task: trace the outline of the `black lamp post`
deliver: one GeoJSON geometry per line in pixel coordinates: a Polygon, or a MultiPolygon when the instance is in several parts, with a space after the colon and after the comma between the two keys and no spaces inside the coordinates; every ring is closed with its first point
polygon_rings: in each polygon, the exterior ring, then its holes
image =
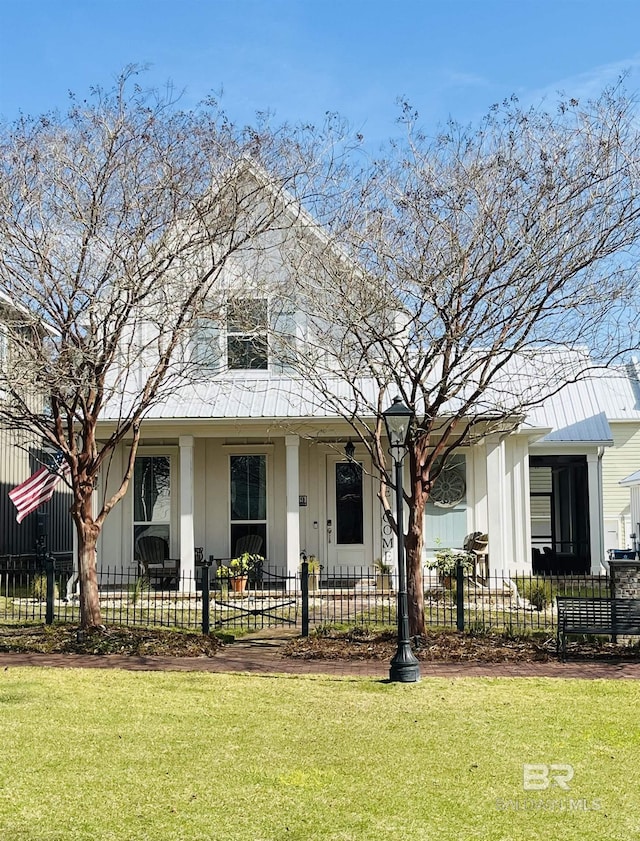
{"type": "Polygon", "coordinates": [[[398,586],[397,609],[398,631],[398,648],[391,661],[389,677],[391,682],[416,682],[420,680],[419,662],[411,649],[409,638],[408,606],[405,557],[403,533],[404,514],[403,481],[403,460],[407,452],[407,442],[412,414],[411,410],[396,396],[392,405],[383,414],[392,457],[395,465],[397,541],[398,549],[398,586]]]}

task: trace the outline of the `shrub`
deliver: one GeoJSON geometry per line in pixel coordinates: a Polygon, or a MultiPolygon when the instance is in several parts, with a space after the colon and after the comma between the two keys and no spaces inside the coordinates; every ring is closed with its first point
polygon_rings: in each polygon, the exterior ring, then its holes
{"type": "MultiPolygon", "coordinates": [[[[34,578],[32,584],[32,597],[37,600],[42,602],[46,601],[47,591],[47,578],[46,573],[38,573],[34,578]]],[[[57,584],[54,581],[54,591],[53,596],[54,600],[59,600],[59,592],[57,584]]]]}
{"type": "Polygon", "coordinates": [[[150,582],[149,577],[145,575],[142,575],[137,577],[131,589],[131,593],[130,602],[134,605],[139,601],[144,593],[150,590],[150,582]]]}
{"type": "Polygon", "coordinates": [[[430,569],[436,568],[441,575],[455,575],[459,564],[467,572],[473,569],[474,556],[471,552],[454,550],[449,548],[445,548],[435,552],[435,560],[428,561],[425,566],[430,569]]]}
{"type": "Polygon", "coordinates": [[[491,633],[491,626],[483,621],[476,619],[469,622],[466,630],[470,637],[488,637],[491,633]]]}
{"type": "Polygon", "coordinates": [[[539,611],[543,610],[553,602],[554,597],[552,583],[534,579],[525,582],[522,595],[539,611]]]}

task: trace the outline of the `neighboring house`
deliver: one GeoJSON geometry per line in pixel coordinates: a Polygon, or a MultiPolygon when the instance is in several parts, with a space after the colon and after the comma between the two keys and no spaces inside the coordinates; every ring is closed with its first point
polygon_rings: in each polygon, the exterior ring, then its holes
{"type": "MultiPolygon", "coordinates": [[[[39,442],[27,440],[22,436],[0,424],[0,530],[0,555],[34,554],[39,534],[46,533],[48,550],[57,553],[67,553],[72,551],[72,526],[69,514],[70,492],[61,482],[50,502],[28,516],[19,525],[16,521],[16,509],[8,496],[9,491],[26,479],[42,466],[44,455],[39,442]]],[[[11,332],[6,326],[10,321],[14,330],[20,315],[7,296],[0,292],[0,364],[2,368],[12,362],[13,354],[10,337],[11,332]]],[[[0,388],[0,401],[7,398],[0,388]]]]}
{"type": "Polygon", "coordinates": [[[629,546],[620,548],[634,548],[640,552],[640,470],[639,470],[622,480],[620,484],[629,489],[630,499],[630,521],[632,525],[632,531],[629,537],[629,546]]]}
{"type": "Polygon", "coordinates": [[[605,549],[622,548],[631,548],[630,534],[637,530],[637,520],[630,510],[629,485],[623,481],[635,470],[640,469],[640,363],[636,360],[624,368],[620,368],[606,378],[606,392],[603,397],[604,409],[608,417],[613,439],[613,447],[605,452],[603,459],[603,487],[605,539],[605,549]]]}

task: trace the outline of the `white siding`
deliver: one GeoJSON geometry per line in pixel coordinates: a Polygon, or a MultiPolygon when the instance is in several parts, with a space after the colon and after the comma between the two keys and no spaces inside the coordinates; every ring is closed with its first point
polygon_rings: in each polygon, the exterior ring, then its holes
{"type": "Polygon", "coordinates": [[[629,489],[620,485],[619,482],[628,476],[635,470],[640,468],[640,424],[627,422],[623,423],[612,421],[610,424],[614,439],[614,447],[606,449],[602,460],[604,501],[604,518],[612,518],[617,517],[628,511],[629,503],[629,489]]]}
{"type": "Polygon", "coordinates": [[[618,483],[640,467],[640,423],[611,421],[610,425],[613,434],[614,446],[606,449],[602,461],[603,496],[604,518],[607,525],[607,545],[614,543],[617,547],[624,548],[628,545],[628,533],[634,529],[630,521],[630,489],[622,486],[618,483]],[[617,527],[617,537],[613,535],[614,523],[617,527]]]}

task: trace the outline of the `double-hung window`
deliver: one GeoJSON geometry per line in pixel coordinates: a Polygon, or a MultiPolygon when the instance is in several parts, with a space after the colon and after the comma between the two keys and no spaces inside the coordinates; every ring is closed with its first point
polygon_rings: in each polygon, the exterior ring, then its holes
{"type": "Polygon", "coordinates": [[[268,370],[268,308],[266,299],[239,298],[229,301],[227,308],[226,330],[227,334],[227,365],[230,370],[268,370]]]}
{"type": "Polygon", "coordinates": [[[156,455],[152,456],[139,456],[135,459],[133,489],[133,525],[134,559],[140,560],[140,540],[145,537],[161,538],[165,544],[165,558],[170,556],[171,537],[170,533],[171,513],[171,458],[165,455],[156,455]]]}

